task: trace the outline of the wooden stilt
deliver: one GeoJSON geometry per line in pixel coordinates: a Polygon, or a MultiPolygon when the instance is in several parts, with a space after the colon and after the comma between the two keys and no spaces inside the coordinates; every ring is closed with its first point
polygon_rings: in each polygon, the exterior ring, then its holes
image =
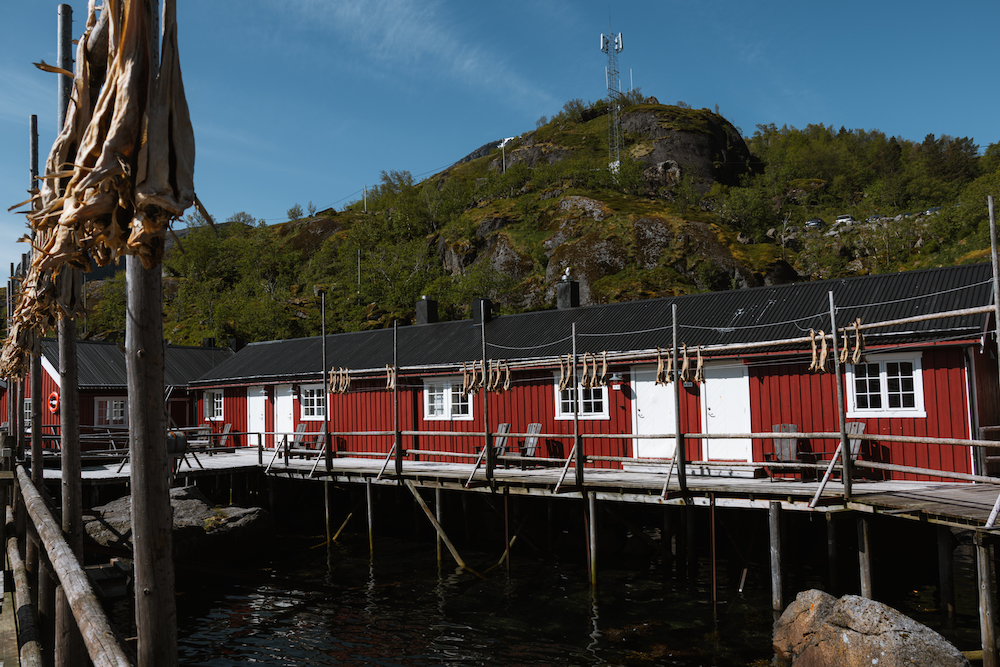
{"type": "Polygon", "coordinates": [[[769,539],[771,574],[771,589],[772,611],[777,615],[783,611],[783,574],[781,554],[781,532],[780,528],[781,506],[779,502],[771,502],[769,506],[769,539]]]}
{"type": "Polygon", "coordinates": [[[995,628],[995,609],[996,605],[994,585],[991,564],[991,547],[986,540],[986,536],[977,530],[974,534],[979,592],[979,611],[984,667],[998,667],[1000,663],[997,652],[995,628]]]}
{"type": "Polygon", "coordinates": [[[328,480],[324,480],[324,506],[325,520],[326,542],[328,550],[332,550],[331,527],[330,502],[330,496],[329,491],[330,483],[328,480]]]}
{"type": "Polygon", "coordinates": [[[504,508],[504,523],[505,545],[505,565],[508,577],[510,576],[510,549],[511,545],[510,526],[509,495],[509,487],[504,486],[503,492],[504,508]]]}
{"type": "Polygon", "coordinates": [[[948,619],[953,619],[955,610],[954,576],[953,561],[953,542],[951,530],[948,526],[938,525],[937,530],[938,564],[939,576],[939,589],[940,607],[948,619]]]}
{"type": "Polygon", "coordinates": [[[715,496],[714,493],[710,495],[710,556],[711,578],[711,597],[713,608],[713,619],[717,621],[718,592],[717,571],[716,536],[716,515],[715,496]]]}
{"type": "Polygon", "coordinates": [[[55,590],[56,598],[56,613],[54,663],[56,667],[83,667],[88,663],[87,656],[87,651],[62,584],[58,585],[55,590]]]}
{"type": "Polygon", "coordinates": [[[55,619],[55,598],[56,576],[51,563],[43,549],[40,549],[38,580],[38,626],[43,645],[50,646],[54,643],[55,619]]]}
{"type": "Polygon", "coordinates": [[[439,535],[458,565],[463,569],[475,573],[475,571],[468,567],[434,516],[414,485],[410,480],[404,480],[404,483],[414,497],[418,505],[439,535]]]}
{"type": "MultiPolygon", "coordinates": [[[[442,491],[441,488],[435,488],[435,512],[437,521],[440,526],[443,522],[442,495],[442,491]]],[[[436,534],[435,543],[436,541],[436,557],[439,570],[440,569],[443,561],[442,542],[439,534],[436,534]]]]}
{"type": "Polygon", "coordinates": [[[374,521],[373,495],[372,482],[370,477],[366,481],[367,520],[368,526],[368,535],[370,554],[370,559],[374,559],[374,537],[373,533],[374,521]]]}
{"type": "Polygon", "coordinates": [[[872,590],[872,576],[869,533],[869,523],[867,517],[863,516],[858,516],[858,548],[861,590],[861,596],[870,599],[873,597],[872,590]]]}
{"type": "Polygon", "coordinates": [[[698,560],[696,534],[697,527],[694,515],[695,511],[694,505],[685,505],[686,553],[686,578],[690,581],[697,581],[698,575],[698,560]]]}
{"type": "Polygon", "coordinates": [[[661,553],[663,561],[664,572],[669,574],[674,561],[673,542],[673,536],[674,528],[670,506],[663,506],[662,511],[661,553]]]}
{"type": "Polygon", "coordinates": [[[592,591],[596,592],[597,584],[597,537],[596,539],[597,528],[596,494],[593,492],[588,492],[587,497],[589,521],[589,559],[590,581],[592,591]]]}
{"type": "Polygon", "coordinates": [[[676,575],[679,580],[686,580],[688,571],[688,529],[689,509],[687,506],[683,506],[678,513],[679,524],[675,530],[676,542],[675,552],[676,556],[676,575]]]}
{"type": "Polygon", "coordinates": [[[829,584],[831,594],[837,595],[839,591],[839,586],[838,573],[839,565],[837,555],[838,550],[836,528],[833,513],[827,511],[826,518],[827,554],[828,560],[829,584]]]}

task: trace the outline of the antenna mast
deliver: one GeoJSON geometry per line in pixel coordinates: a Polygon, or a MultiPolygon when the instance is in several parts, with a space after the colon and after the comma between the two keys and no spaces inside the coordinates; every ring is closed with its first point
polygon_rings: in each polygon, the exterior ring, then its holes
{"type": "Polygon", "coordinates": [[[618,62],[617,54],[623,50],[622,33],[615,34],[610,32],[611,23],[609,15],[609,34],[601,34],[601,50],[609,56],[606,72],[609,110],[608,118],[609,170],[613,173],[617,173],[620,163],[620,115],[622,94],[620,90],[618,62]]]}

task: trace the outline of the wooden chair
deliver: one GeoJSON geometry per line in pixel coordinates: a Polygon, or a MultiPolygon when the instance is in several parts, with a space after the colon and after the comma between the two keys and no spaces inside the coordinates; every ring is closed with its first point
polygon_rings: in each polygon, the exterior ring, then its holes
{"type": "MultiPolygon", "coordinates": [[[[792,437],[790,438],[774,438],[773,443],[773,452],[764,454],[764,462],[785,463],[805,463],[805,459],[798,449],[798,438],[792,437]]],[[[771,481],[773,481],[776,475],[786,473],[798,473],[805,474],[806,468],[801,467],[797,468],[784,466],[769,468],[765,464],[765,468],[771,481]]],[[[774,424],[771,431],[777,433],[792,434],[797,433],[797,426],[793,424],[774,424]]]]}
{"type": "MultiPolygon", "coordinates": [[[[846,428],[848,435],[848,442],[850,453],[850,459],[852,463],[859,459],[862,439],[858,437],[851,437],[860,435],[864,433],[866,426],[866,422],[846,422],[846,428]]],[[[840,471],[834,470],[834,475],[840,471]]],[[[832,456],[832,453],[827,455],[832,456]]]]}
{"type": "MultiPolygon", "coordinates": [[[[498,425],[496,434],[493,443],[495,455],[497,457],[507,456],[508,452],[507,443],[511,425],[510,423],[502,423],[498,425]]],[[[509,465],[505,460],[504,466],[505,468],[509,465]]]]}
{"type": "Polygon", "coordinates": [[[219,435],[218,444],[218,448],[223,448],[227,447],[228,442],[232,428],[232,423],[226,423],[223,428],[219,435]]]}
{"type": "MultiPolygon", "coordinates": [[[[541,423],[530,423],[526,430],[526,436],[520,448],[520,453],[522,458],[533,458],[537,449],[538,441],[538,436],[541,431],[541,423]]],[[[526,469],[526,464],[522,462],[521,467],[522,471],[526,469]]]]}

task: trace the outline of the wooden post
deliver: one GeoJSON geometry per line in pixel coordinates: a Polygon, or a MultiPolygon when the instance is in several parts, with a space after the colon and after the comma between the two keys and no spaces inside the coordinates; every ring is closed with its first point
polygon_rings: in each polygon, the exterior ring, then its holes
{"type": "Polygon", "coordinates": [[[944,525],[937,525],[938,564],[939,576],[939,590],[940,606],[948,619],[953,619],[955,610],[954,578],[953,563],[953,543],[951,529],[944,525]]]}
{"type": "Polygon", "coordinates": [[[596,494],[593,492],[586,492],[587,499],[589,522],[589,562],[591,590],[596,594],[597,584],[597,525],[596,494]]]}
{"type": "Polygon", "coordinates": [[[496,460],[490,424],[490,415],[488,399],[488,363],[485,326],[487,317],[485,300],[480,300],[480,312],[482,359],[482,373],[481,392],[483,404],[483,412],[485,459],[486,470],[485,475],[488,481],[493,481],[496,460]]]}
{"type": "Polygon", "coordinates": [[[327,552],[332,551],[330,504],[330,492],[329,494],[330,483],[329,479],[324,480],[324,506],[327,552]]]}
{"type": "Polygon", "coordinates": [[[20,555],[14,517],[12,509],[8,506],[6,512],[6,552],[14,583],[14,595],[17,623],[17,639],[20,646],[20,661],[25,667],[42,665],[41,652],[33,616],[34,612],[28,574],[20,555]]]}
{"type": "Polygon", "coordinates": [[[987,543],[985,533],[975,530],[974,537],[976,556],[979,595],[979,611],[984,667],[998,667],[1000,663],[997,652],[995,628],[995,609],[996,605],[993,576],[991,567],[992,557],[992,547],[987,543]]]}
{"type": "Polygon", "coordinates": [[[851,495],[851,458],[846,427],[846,416],[844,390],[842,374],[839,358],[837,329],[833,291],[828,292],[829,297],[832,343],[832,353],[835,369],[835,378],[837,386],[838,416],[841,438],[842,472],[842,479],[845,499],[849,499],[851,495]]]}
{"type": "Polygon", "coordinates": [[[857,521],[858,535],[858,548],[860,575],[861,596],[869,599],[873,599],[872,588],[873,584],[872,579],[872,567],[870,551],[869,526],[868,518],[860,514],[857,521]]]}
{"type": "Polygon", "coordinates": [[[395,473],[397,478],[402,476],[403,470],[403,458],[402,437],[400,423],[400,416],[398,386],[398,323],[394,319],[393,326],[393,358],[392,379],[393,401],[394,437],[395,453],[395,473]]]}
{"type": "Polygon", "coordinates": [[[713,619],[717,622],[718,598],[717,563],[716,544],[716,511],[715,494],[710,492],[710,520],[709,524],[710,538],[710,559],[711,597],[713,609],[713,619]]]}
{"type": "MultiPolygon", "coordinates": [[[[442,491],[440,487],[435,488],[435,513],[436,519],[439,524],[442,524],[443,520],[442,497],[442,491]]],[[[436,534],[436,555],[438,567],[440,569],[443,561],[442,546],[440,535],[436,534]]]]}
{"type": "MultiPolygon", "coordinates": [[[[988,207],[990,228],[991,248],[991,261],[993,273],[994,324],[995,328],[1000,329],[1000,259],[998,259],[998,251],[997,230],[995,218],[994,199],[993,195],[988,195],[988,207]]],[[[997,339],[997,346],[998,358],[1000,358],[1000,336],[997,339]]]]}
{"type": "Polygon", "coordinates": [[[836,596],[839,590],[838,563],[838,549],[835,520],[832,512],[826,512],[826,519],[827,549],[830,592],[836,596]]]}
{"type": "Polygon", "coordinates": [[[374,512],[373,503],[372,482],[371,478],[366,478],[366,485],[367,516],[368,530],[368,535],[370,555],[370,559],[373,560],[374,556],[374,541],[373,530],[374,512]]]}
{"type": "Polygon", "coordinates": [[[783,574],[781,554],[781,539],[780,520],[781,506],[780,502],[770,502],[769,507],[769,539],[771,574],[771,592],[772,610],[775,615],[779,615],[783,610],[783,574]]]}
{"type": "Polygon", "coordinates": [[[418,505],[430,522],[452,555],[458,565],[463,569],[473,572],[465,563],[450,540],[445,533],[443,529],[434,516],[414,485],[410,480],[404,480],[404,483],[414,497],[418,505]]]}
{"type": "Polygon", "coordinates": [[[573,424],[574,432],[574,447],[576,456],[575,465],[575,485],[582,491],[584,487],[584,472],[585,456],[583,450],[583,442],[580,435],[579,420],[579,411],[582,399],[579,381],[577,364],[578,360],[577,351],[576,322],[572,326],[572,365],[571,382],[574,405],[574,420],[573,424]]]}
{"type": "Polygon", "coordinates": [[[504,556],[506,571],[509,578],[511,571],[511,567],[510,550],[511,546],[510,525],[509,498],[509,487],[505,484],[503,491],[504,513],[505,554],[504,556]]]}
{"type": "Polygon", "coordinates": [[[671,352],[672,356],[675,417],[676,430],[675,439],[675,450],[674,457],[677,463],[679,489],[686,498],[687,493],[686,474],[686,461],[685,442],[682,434],[681,422],[680,394],[681,390],[680,369],[677,356],[678,344],[678,327],[677,306],[675,302],[672,306],[672,324],[673,344],[671,352]]]}

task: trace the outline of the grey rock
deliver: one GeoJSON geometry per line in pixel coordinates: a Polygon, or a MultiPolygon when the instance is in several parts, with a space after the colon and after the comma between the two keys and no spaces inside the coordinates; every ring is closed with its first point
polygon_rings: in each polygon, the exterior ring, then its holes
{"type": "Polygon", "coordinates": [[[852,595],[837,599],[821,591],[809,590],[800,593],[775,624],[773,646],[776,656],[775,664],[793,667],[823,667],[828,665],[842,667],[871,667],[967,667],[969,663],[962,653],[936,632],[880,602],[852,595]]]}
{"type": "MultiPolygon", "coordinates": [[[[196,486],[171,489],[170,498],[173,521],[174,556],[205,559],[224,551],[256,544],[270,538],[275,530],[271,514],[260,508],[214,507],[196,486]]],[[[93,508],[94,516],[84,517],[85,539],[103,546],[132,550],[131,511],[131,497],[125,496],[105,505],[93,508]]]]}

